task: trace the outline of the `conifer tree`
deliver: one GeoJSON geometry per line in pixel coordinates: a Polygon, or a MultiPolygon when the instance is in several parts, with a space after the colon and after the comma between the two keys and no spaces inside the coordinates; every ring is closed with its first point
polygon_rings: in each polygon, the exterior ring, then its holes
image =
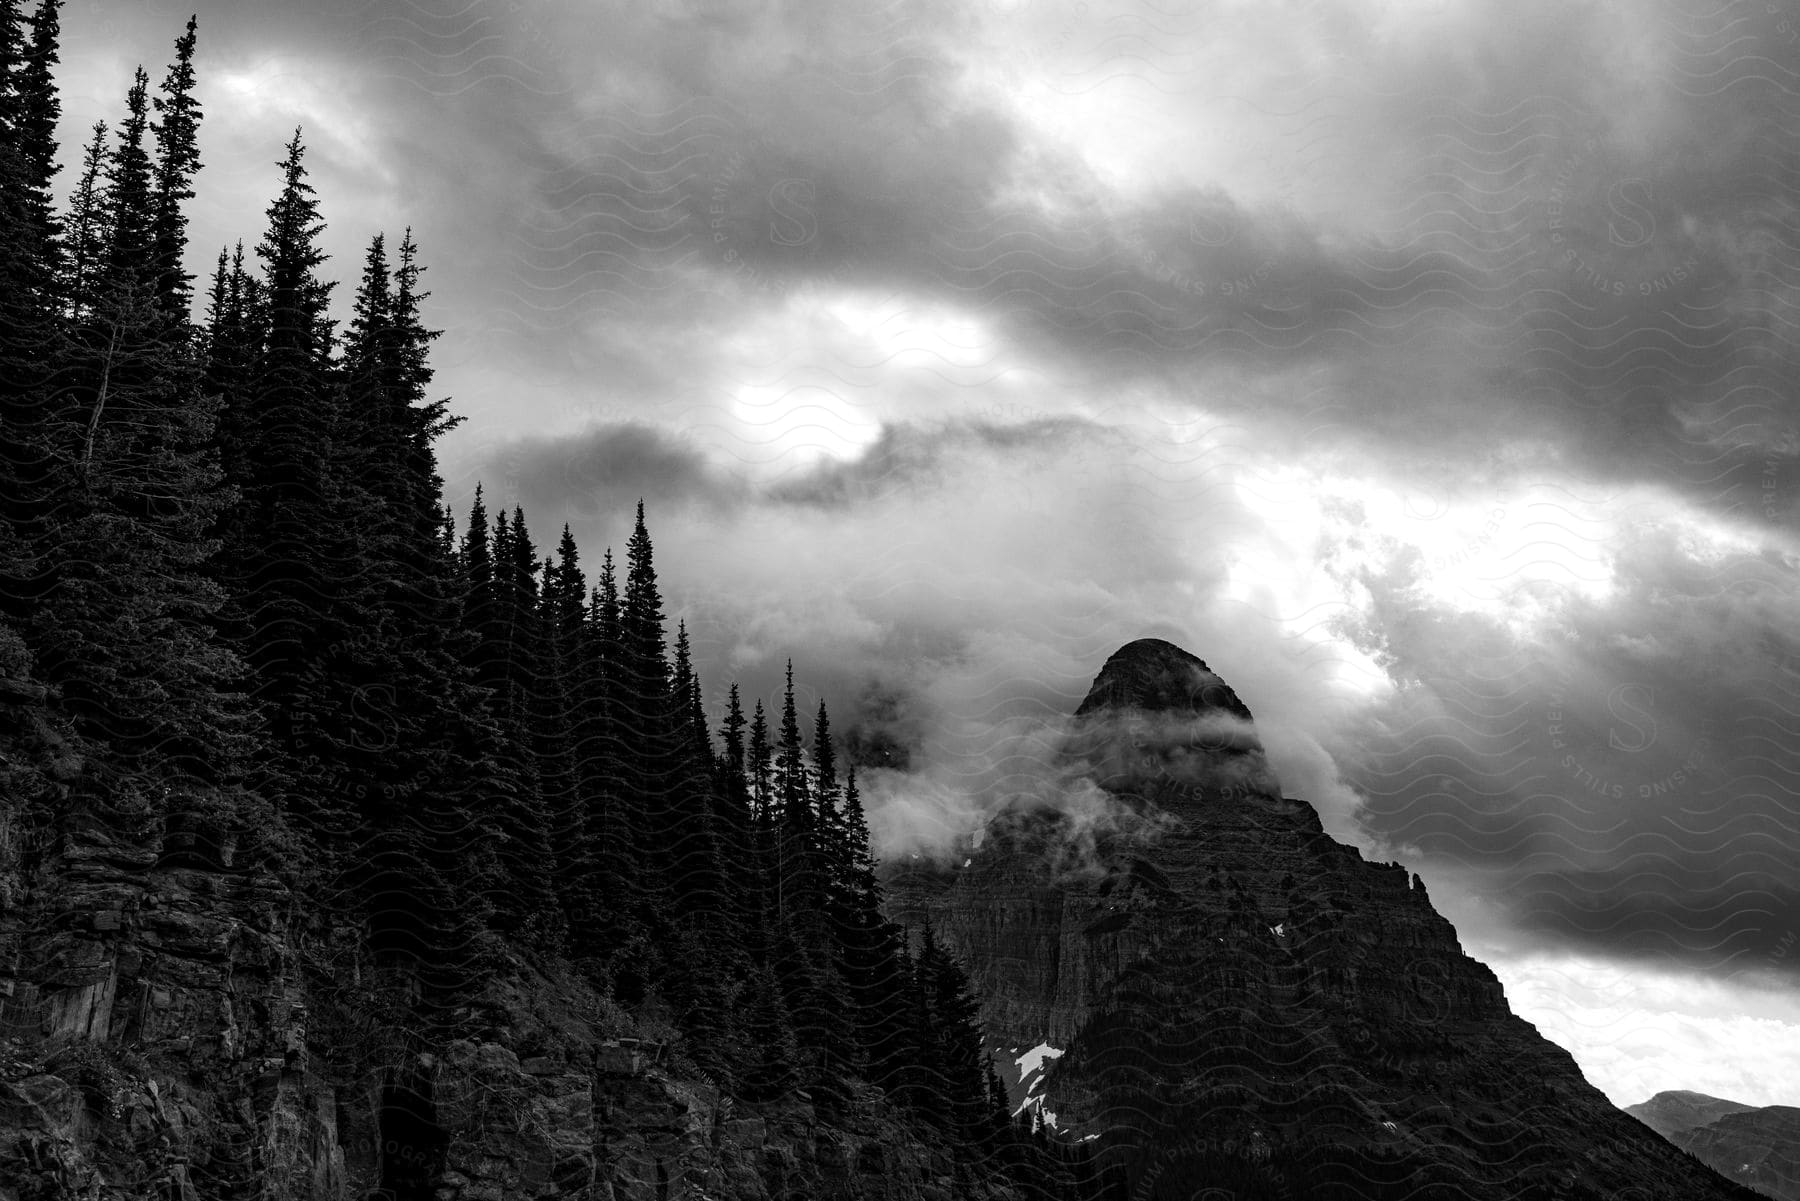
{"type": "Polygon", "coordinates": [[[555,860],[556,892],[571,923],[584,917],[578,904],[582,873],[590,869],[583,844],[584,811],[576,746],[581,669],[586,631],[587,583],[579,564],[579,551],[569,527],[564,524],[554,563],[546,558],[540,592],[541,668],[537,682],[533,720],[539,778],[555,860]]]}
{"type": "Polygon", "coordinates": [[[716,824],[720,811],[714,797],[710,747],[703,715],[699,712],[698,681],[693,670],[691,648],[684,620],[678,624],[668,706],[674,764],[668,779],[671,814],[671,873],[676,911],[702,925],[724,943],[735,942],[735,917],[726,908],[716,824]]]}
{"type": "Polygon", "coordinates": [[[747,845],[745,859],[747,870],[745,909],[754,915],[751,932],[759,957],[766,961],[768,949],[767,933],[775,926],[778,903],[775,807],[773,801],[773,752],[767,718],[761,699],[755,703],[748,725],[749,734],[745,756],[745,789],[748,806],[744,817],[747,845]]]}
{"type": "Polygon", "coordinates": [[[745,730],[748,724],[743,712],[738,685],[735,681],[729,686],[726,711],[721,730],[725,755],[721,763],[726,791],[731,800],[748,806],[748,787],[745,730]]]}
{"type": "Polygon", "coordinates": [[[119,130],[119,140],[108,161],[106,173],[106,193],[109,210],[107,256],[109,286],[128,280],[135,282],[149,265],[152,240],[151,162],[144,143],[148,125],[148,78],[142,66],[137,67],[133,85],[128,93],[126,117],[119,130]]]}
{"type": "Polygon", "coordinates": [[[632,766],[638,750],[624,716],[631,702],[622,605],[613,553],[606,548],[589,612],[591,653],[579,757],[586,811],[585,827],[590,857],[599,867],[588,876],[596,917],[591,939],[593,957],[605,950],[616,996],[627,999],[643,987],[649,969],[644,882],[647,871],[644,846],[650,836],[640,796],[634,789],[638,774],[632,766]]]}
{"type": "Polygon", "coordinates": [[[814,722],[812,744],[814,809],[819,840],[830,856],[840,844],[839,781],[828,713],[825,702],[821,700],[814,722]]]}
{"type": "Polygon", "coordinates": [[[56,159],[56,130],[62,109],[53,69],[59,63],[61,0],[41,0],[31,20],[32,35],[24,47],[14,78],[7,81],[4,119],[7,135],[23,166],[22,215],[38,248],[40,287],[56,277],[59,268],[61,226],[54,208],[50,182],[59,169],[56,159]]]}
{"type": "Polygon", "coordinates": [[[749,787],[754,803],[754,812],[759,828],[768,825],[773,811],[773,791],[772,750],[767,720],[760,698],[755,704],[753,717],[751,721],[748,757],[748,777],[749,787]]]}
{"type": "Polygon", "coordinates": [[[487,881],[495,931],[547,947],[563,939],[564,915],[554,892],[554,859],[535,739],[534,719],[541,711],[538,703],[543,637],[537,590],[537,558],[522,509],[515,505],[510,521],[504,510],[497,514],[489,544],[492,575],[485,611],[473,635],[481,647],[477,666],[481,684],[488,689],[495,728],[492,742],[481,748],[492,767],[494,788],[480,822],[499,859],[499,875],[487,881]]]}
{"type": "Polygon", "coordinates": [[[617,608],[616,579],[609,548],[603,557],[600,575],[589,594],[576,647],[572,734],[577,796],[576,846],[565,900],[569,915],[570,956],[596,978],[606,949],[624,941],[620,924],[635,859],[632,836],[617,826],[623,810],[617,798],[616,750],[610,721],[611,703],[607,669],[609,635],[616,644],[617,608]]]}
{"type": "Polygon", "coordinates": [[[833,906],[839,914],[842,967],[858,1065],[878,1083],[890,1084],[910,1053],[905,1028],[909,974],[902,931],[882,914],[883,896],[876,872],[854,766],[850,768],[844,786],[838,863],[840,872],[833,906]]]}
{"type": "Polygon", "coordinates": [[[57,0],[41,2],[28,44],[21,29],[16,0],[0,5],[0,613],[22,621],[43,601],[50,583],[34,552],[52,528],[52,471],[61,454],[59,420],[62,415],[54,377],[62,339],[58,226],[50,199],[52,178],[56,170],[54,134],[60,99],[50,68],[58,60],[57,0]]]}
{"type": "MultiPolygon", "coordinates": [[[[224,459],[229,481],[242,496],[221,528],[225,542],[220,575],[233,593],[236,610],[231,626],[256,674],[259,699],[269,706],[274,730],[284,747],[316,742],[318,752],[332,752],[321,733],[335,726],[331,702],[310,685],[319,652],[369,625],[371,620],[345,603],[351,594],[337,587],[354,566],[340,558],[350,537],[341,527],[350,515],[332,510],[327,464],[336,424],[328,378],[329,326],[324,312],[333,285],[316,274],[325,257],[318,243],[324,227],[304,164],[304,147],[297,129],[280,163],[284,185],[267,210],[268,225],[256,249],[266,276],[258,290],[256,354],[245,366],[242,387],[228,396],[224,459]]],[[[147,211],[140,230],[135,224],[129,236],[147,246],[151,225],[147,211]]],[[[217,347],[221,337],[215,330],[208,342],[217,347]]]]}
{"type": "Polygon", "coordinates": [[[151,237],[157,305],[168,321],[185,328],[190,316],[191,278],[183,269],[182,258],[187,246],[187,219],[183,205],[194,196],[192,181],[201,166],[196,132],[202,115],[199,100],[194,94],[196,80],[193,59],[197,38],[196,19],[190,16],[183,35],[175,42],[176,58],[162,83],[162,94],[152,102],[161,119],[155,125],[156,154],[152,203],[151,237]]]}
{"type": "Polygon", "coordinates": [[[249,421],[252,408],[251,375],[266,335],[266,314],[259,281],[245,267],[244,247],[240,240],[228,255],[222,248],[210,291],[206,326],[202,340],[205,356],[204,392],[221,400],[217,438],[221,464],[227,480],[244,479],[249,471],[249,421]]]}
{"type": "MultiPolygon", "coordinates": [[[[239,694],[245,665],[215,637],[209,620],[224,598],[202,569],[217,548],[207,534],[231,496],[222,483],[211,443],[216,407],[201,395],[199,368],[183,338],[172,338],[157,320],[143,232],[147,227],[146,77],[140,68],[127,98],[127,119],[103,170],[104,189],[87,188],[94,233],[105,232],[96,252],[90,308],[74,316],[69,336],[55,340],[58,387],[52,420],[38,430],[58,467],[39,478],[53,525],[38,561],[50,588],[30,627],[40,669],[57,684],[75,722],[128,774],[117,781],[110,799],[119,815],[133,817],[166,848],[206,843],[216,855],[221,838],[274,832],[245,785],[245,773],[260,744],[258,722],[239,694]]],[[[54,33],[55,5],[40,8],[54,33]]],[[[55,61],[40,47],[38,61],[55,61]]]]}
{"type": "Polygon", "coordinates": [[[757,853],[745,731],[750,724],[744,714],[738,685],[730,684],[722,727],[723,754],[718,763],[718,780],[714,790],[717,797],[717,824],[723,882],[732,907],[746,927],[752,930],[761,919],[760,862],[757,853]]]}
{"type": "Polygon", "coordinates": [[[474,614],[474,596],[477,589],[492,586],[492,563],[489,542],[488,516],[484,501],[482,484],[477,484],[460,553],[462,577],[469,594],[465,601],[465,614],[474,614]]]}
{"type": "Polygon", "coordinates": [[[633,810],[641,835],[642,895],[637,899],[653,912],[662,908],[650,894],[666,894],[670,882],[675,821],[673,787],[679,768],[672,737],[670,673],[664,647],[665,635],[663,607],[654,564],[654,553],[640,499],[634,529],[627,543],[627,577],[620,609],[620,633],[616,728],[634,753],[622,757],[622,793],[633,810]]]}
{"type": "Polygon", "coordinates": [[[991,1137],[993,1113],[989,1108],[988,1079],[989,1061],[984,1049],[977,1005],[964,970],[941,945],[928,960],[922,953],[919,968],[931,1018],[931,1034],[922,1056],[942,1101],[935,1111],[949,1134],[966,1147],[979,1147],[991,1137]]]}
{"type": "MultiPolygon", "coordinates": [[[[772,817],[777,920],[786,922],[793,916],[808,924],[816,913],[809,908],[816,898],[812,895],[809,859],[813,834],[806,766],[802,747],[794,692],[792,659],[787,662],[782,715],[775,761],[777,807],[772,817]]],[[[817,939],[809,938],[805,940],[816,947],[817,939]]]]}
{"type": "Polygon", "coordinates": [[[69,217],[65,225],[66,238],[65,275],[59,290],[65,315],[78,321],[92,316],[97,302],[97,291],[101,277],[101,257],[111,238],[103,186],[109,129],[105,121],[97,121],[92,128],[90,139],[83,151],[81,170],[70,203],[69,217]]]}
{"type": "Polygon", "coordinates": [[[425,349],[439,335],[420,320],[417,253],[408,232],[396,265],[390,266],[381,234],[371,240],[343,345],[331,477],[336,496],[350,500],[363,519],[349,526],[363,603],[378,623],[353,644],[339,666],[354,677],[379,679],[393,698],[399,745],[370,769],[396,803],[365,806],[364,826],[413,841],[419,864],[455,897],[466,928],[484,921],[529,945],[546,948],[560,940],[561,919],[542,871],[546,846],[541,830],[511,825],[513,814],[531,811],[534,782],[518,733],[492,714],[466,664],[474,639],[457,632],[457,617],[465,610],[467,574],[445,540],[434,440],[456,423],[427,392],[432,376],[425,349]],[[470,843],[470,828],[490,831],[471,862],[457,849],[470,843]]]}

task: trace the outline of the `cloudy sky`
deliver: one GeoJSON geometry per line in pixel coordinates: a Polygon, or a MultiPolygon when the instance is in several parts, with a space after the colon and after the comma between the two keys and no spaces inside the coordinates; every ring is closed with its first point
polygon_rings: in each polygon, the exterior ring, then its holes
{"type": "MultiPolygon", "coordinates": [[[[1800,12],[1760,0],[902,0],[788,4],[563,0],[208,0],[199,13],[204,169],[194,213],[197,271],[230,239],[257,239],[283,141],[301,124],[337,270],[351,273],[370,234],[413,225],[429,270],[440,386],[469,420],[442,447],[452,500],[465,510],[476,483],[525,511],[541,544],[570,521],[591,567],[645,498],[671,612],[691,624],[707,684],[773,698],[791,654],[805,703],[826,695],[841,729],[895,756],[867,779],[890,850],[932,846],[1017,786],[1109,652],[1133,636],[1164,636],[1208,660],[1253,709],[1288,793],[1313,801],[1336,836],[1414,868],[1513,1001],[1621,1104],[1684,1087],[1754,1103],[1800,1104],[1800,456],[1795,395],[1800,286],[1800,12]]],[[[158,77],[194,0],[74,1],[65,12],[65,141],[118,114],[134,64],[158,77]]]]}

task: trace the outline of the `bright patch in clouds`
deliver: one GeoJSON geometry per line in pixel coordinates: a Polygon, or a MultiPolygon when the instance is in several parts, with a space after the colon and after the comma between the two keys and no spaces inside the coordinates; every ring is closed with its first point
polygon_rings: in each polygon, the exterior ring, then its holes
{"type": "Polygon", "coordinates": [[[737,424],[737,439],[745,460],[795,469],[826,460],[850,460],[879,437],[880,425],[867,408],[829,388],[804,384],[790,386],[744,384],[733,392],[729,414],[737,424]]]}

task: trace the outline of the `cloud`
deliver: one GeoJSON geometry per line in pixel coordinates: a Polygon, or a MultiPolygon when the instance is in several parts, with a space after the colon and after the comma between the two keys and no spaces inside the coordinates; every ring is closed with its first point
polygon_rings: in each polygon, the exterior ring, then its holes
{"type": "Polygon", "coordinates": [[[1752,1105],[1792,1105],[1795,1098],[1782,1087],[1800,1071],[1800,1011],[1790,991],[1751,993],[1687,972],[1624,971],[1602,960],[1578,956],[1532,955],[1490,958],[1513,1009],[1559,1045],[1581,1047],[1583,1073],[1618,1106],[1637,1104],[1664,1090],[1692,1090],[1752,1105]],[[1733,1052],[1753,1047],[1755,1059],[1746,1060],[1733,1052]]]}
{"type": "Polygon", "coordinates": [[[747,490],[742,482],[711,466],[703,453],[677,434],[648,424],[632,422],[596,428],[568,437],[526,437],[508,445],[488,463],[494,479],[530,513],[615,514],[629,513],[640,498],[666,513],[693,504],[715,510],[742,498],[747,490]]]}
{"type": "Polygon", "coordinates": [[[1364,821],[1380,836],[1431,857],[1483,866],[1517,923],[1547,944],[1717,971],[1766,964],[1800,915],[1800,896],[1778,867],[1799,831],[1789,802],[1799,765],[1784,735],[1800,705],[1793,642],[1771,633],[1795,621],[1794,562],[1745,553],[1712,553],[1667,531],[1650,530],[1625,549],[1611,572],[1617,587],[1601,600],[1560,599],[1546,621],[1521,634],[1488,619],[1448,613],[1390,581],[1375,581],[1382,657],[1400,685],[1388,700],[1364,715],[1358,737],[1335,746],[1346,773],[1370,798],[1364,821]]]}

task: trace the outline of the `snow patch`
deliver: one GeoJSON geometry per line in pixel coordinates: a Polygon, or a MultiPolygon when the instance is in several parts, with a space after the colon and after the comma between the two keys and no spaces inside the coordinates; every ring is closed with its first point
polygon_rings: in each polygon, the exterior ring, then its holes
{"type": "Polygon", "coordinates": [[[1026,1096],[1014,1112],[1015,1117],[1030,1110],[1033,1132],[1040,1128],[1057,1129],[1055,1113],[1044,1107],[1044,1096],[1037,1091],[1043,1082],[1043,1073],[1047,1062],[1063,1055],[1065,1051],[1045,1042],[1015,1056],[1014,1061],[1019,1070],[1019,1082],[1024,1088],[1026,1096]]]}
{"type": "Polygon", "coordinates": [[[1057,1115],[1045,1106],[1043,1096],[1030,1096],[1013,1112],[1015,1117],[1029,1110],[1031,1114],[1031,1129],[1034,1133],[1041,1128],[1052,1130],[1059,1129],[1057,1122],[1057,1115]]]}
{"type": "Polygon", "coordinates": [[[1064,1052],[1047,1043],[1042,1043],[1021,1055],[1015,1061],[1021,1070],[1020,1075],[1021,1081],[1042,1071],[1045,1060],[1059,1058],[1064,1052]]]}

